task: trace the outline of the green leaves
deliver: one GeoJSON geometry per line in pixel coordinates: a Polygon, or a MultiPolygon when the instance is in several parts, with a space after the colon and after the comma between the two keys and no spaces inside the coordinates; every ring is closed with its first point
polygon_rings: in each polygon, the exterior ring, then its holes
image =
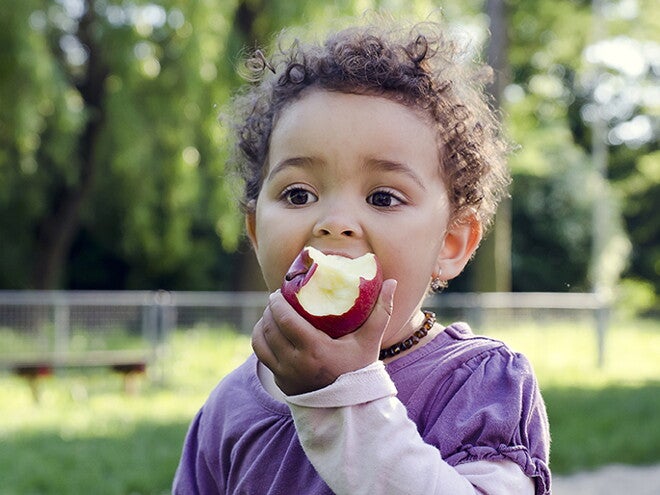
{"type": "MultiPolygon", "coordinates": [[[[340,18],[379,8],[425,18],[437,7],[427,0],[305,2],[285,0],[153,0],[78,1],[0,0],[0,218],[0,288],[52,287],[119,288],[230,288],[242,255],[242,219],[236,204],[239,187],[225,168],[228,155],[227,130],[217,121],[220,110],[242,82],[236,74],[242,50],[269,44],[275,33],[288,26],[325,26],[338,24],[340,18]]],[[[511,85],[505,91],[503,100],[507,131],[522,148],[510,160],[515,179],[529,186],[514,189],[514,218],[535,222],[534,197],[543,194],[541,204],[551,205],[559,190],[570,206],[560,215],[544,218],[545,229],[556,232],[544,250],[558,260],[588,249],[589,235],[583,229],[574,237],[563,235],[589,219],[582,182],[568,178],[589,175],[592,132],[585,117],[595,86],[589,84],[586,48],[593,40],[594,13],[588,1],[510,0],[507,4],[511,85]]],[[[634,251],[629,275],[648,280],[658,279],[650,247],[659,230],[653,214],[658,183],[652,171],[657,160],[657,136],[633,149],[621,139],[631,133],[633,118],[641,115],[655,126],[657,106],[647,97],[633,108],[628,128],[624,118],[612,122],[614,144],[610,144],[610,193],[620,198],[626,226],[634,244],[646,247],[634,251]]],[[[649,0],[606,3],[603,21],[605,38],[629,37],[636,45],[650,50],[660,22],[649,0]]],[[[474,38],[474,53],[482,51],[488,19],[483,15],[484,1],[445,2],[441,15],[455,32],[474,38]]],[[[538,278],[536,268],[517,250],[513,281],[534,281],[536,291],[553,287],[551,276],[538,278]]],[[[586,287],[583,255],[569,260],[576,284],[586,287]]],[[[520,246],[543,242],[548,232],[524,228],[520,246]]],[[[655,76],[650,71],[638,85],[645,96],[655,76]]],[[[608,67],[613,82],[618,76],[608,67]]]]}

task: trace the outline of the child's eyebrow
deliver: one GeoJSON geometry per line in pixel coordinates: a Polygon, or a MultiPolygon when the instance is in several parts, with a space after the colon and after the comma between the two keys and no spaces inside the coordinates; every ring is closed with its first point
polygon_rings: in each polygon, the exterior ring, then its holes
{"type": "MultiPolygon", "coordinates": [[[[399,173],[407,176],[415,182],[421,189],[426,190],[423,180],[420,177],[411,167],[403,163],[387,159],[373,158],[368,158],[363,163],[363,168],[369,170],[399,173]]],[[[285,169],[290,167],[301,168],[307,168],[312,167],[319,161],[309,157],[290,157],[277,162],[269,173],[267,179],[269,180],[285,169]]]]}
{"type": "Polygon", "coordinates": [[[368,169],[375,169],[404,174],[413,180],[418,186],[424,190],[426,190],[424,183],[420,177],[411,167],[404,163],[385,159],[372,158],[365,161],[364,167],[368,169]]]}
{"type": "Polygon", "coordinates": [[[290,157],[292,158],[287,158],[276,163],[270,171],[268,175],[267,179],[272,179],[272,177],[289,167],[306,168],[311,166],[314,164],[314,160],[310,158],[306,157],[290,157]]]}

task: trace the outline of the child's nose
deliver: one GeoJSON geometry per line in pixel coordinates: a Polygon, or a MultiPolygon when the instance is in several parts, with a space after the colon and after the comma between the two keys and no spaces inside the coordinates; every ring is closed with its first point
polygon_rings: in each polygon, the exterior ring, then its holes
{"type": "Polygon", "coordinates": [[[354,210],[350,206],[346,205],[341,206],[336,204],[328,207],[324,214],[318,220],[314,227],[314,235],[318,237],[337,237],[339,238],[359,236],[361,231],[360,225],[354,210]]]}

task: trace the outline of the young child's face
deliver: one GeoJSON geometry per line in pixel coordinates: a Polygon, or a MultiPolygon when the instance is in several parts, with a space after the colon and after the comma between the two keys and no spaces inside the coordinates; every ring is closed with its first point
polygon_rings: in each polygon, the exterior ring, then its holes
{"type": "Polygon", "coordinates": [[[397,332],[417,324],[411,321],[426,293],[431,277],[441,269],[448,279],[460,272],[467,259],[458,268],[452,265],[462,254],[452,233],[447,234],[451,211],[445,185],[441,176],[439,153],[434,129],[423,117],[408,107],[382,97],[313,90],[283,110],[273,129],[265,178],[254,211],[247,218],[248,232],[253,243],[268,289],[272,291],[280,287],[289,266],[304,246],[311,245],[324,252],[356,257],[372,251],[381,262],[384,277],[398,280],[391,327],[397,332]]]}

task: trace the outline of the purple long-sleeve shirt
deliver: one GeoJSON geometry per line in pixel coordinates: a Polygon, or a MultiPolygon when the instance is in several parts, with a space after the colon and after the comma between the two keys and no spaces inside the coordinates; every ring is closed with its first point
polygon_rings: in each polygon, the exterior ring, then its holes
{"type": "MultiPolygon", "coordinates": [[[[531,368],[524,357],[511,351],[499,341],[475,336],[466,324],[455,324],[448,327],[432,341],[386,366],[387,370],[398,391],[398,396],[425,442],[438,448],[444,460],[451,465],[480,460],[508,460],[517,463],[524,473],[535,481],[537,495],[550,494],[550,473],[548,467],[549,433],[546,412],[531,368]]],[[[292,493],[322,495],[332,493],[308,460],[300,445],[288,406],[272,398],[263,388],[256,373],[257,359],[252,355],[245,363],[229,375],[218,385],[193,421],[187,436],[174,484],[174,494],[221,494],[288,495],[292,493]]]]}

